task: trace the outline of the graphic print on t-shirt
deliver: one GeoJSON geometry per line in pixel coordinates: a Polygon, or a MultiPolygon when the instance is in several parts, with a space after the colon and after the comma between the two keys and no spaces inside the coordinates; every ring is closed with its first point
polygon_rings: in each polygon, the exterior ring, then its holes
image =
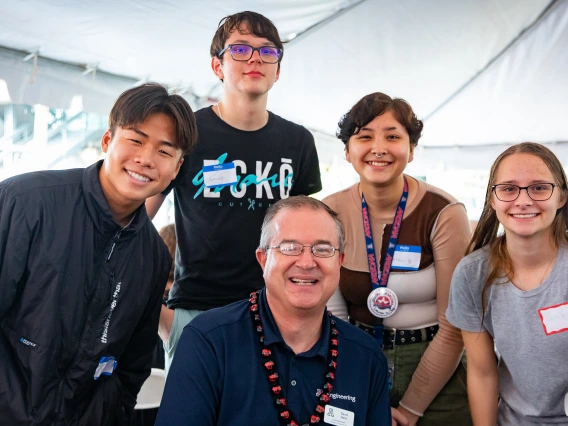
{"type": "MultiPolygon", "coordinates": [[[[204,182],[203,170],[201,170],[193,177],[191,181],[194,186],[198,188],[193,198],[195,199],[202,194],[206,198],[220,198],[222,191],[229,191],[233,198],[240,199],[246,196],[248,186],[255,185],[256,189],[254,198],[257,200],[266,199],[271,200],[275,199],[273,191],[278,187],[280,199],[288,198],[293,182],[292,178],[293,174],[292,159],[286,158],[281,158],[281,164],[278,170],[275,170],[274,163],[269,161],[264,163],[258,159],[256,162],[256,168],[255,173],[248,173],[247,166],[244,161],[237,159],[232,162],[237,170],[237,183],[228,187],[208,188],[204,182]]],[[[224,153],[216,159],[203,159],[203,166],[207,166],[220,164],[224,164],[229,153],[224,153]]],[[[254,200],[249,199],[249,208],[254,208],[254,200]]]]}

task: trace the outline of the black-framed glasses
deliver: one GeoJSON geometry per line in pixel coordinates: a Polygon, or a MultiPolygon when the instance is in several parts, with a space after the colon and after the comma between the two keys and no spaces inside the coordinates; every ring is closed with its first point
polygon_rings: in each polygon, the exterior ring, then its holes
{"type": "Polygon", "coordinates": [[[303,245],[299,243],[295,242],[287,242],[285,243],[281,243],[280,245],[267,247],[267,249],[278,249],[281,254],[289,256],[300,256],[304,252],[304,248],[310,248],[311,253],[316,257],[325,258],[333,257],[335,253],[339,249],[331,245],[332,244],[323,243],[311,245],[303,245]]]}
{"type": "Polygon", "coordinates": [[[263,46],[256,48],[246,44],[230,44],[218,53],[218,57],[221,57],[228,49],[233,60],[238,61],[249,61],[255,51],[258,51],[261,60],[265,63],[274,64],[278,62],[282,53],[282,49],[272,46],[263,46]]]}
{"type": "Polygon", "coordinates": [[[492,189],[498,199],[501,201],[509,202],[514,201],[519,197],[521,190],[525,190],[530,198],[534,201],[545,201],[551,198],[556,185],[552,183],[539,183],[523,187],[511,184],[501,184],[493,185],[492,189]]]}

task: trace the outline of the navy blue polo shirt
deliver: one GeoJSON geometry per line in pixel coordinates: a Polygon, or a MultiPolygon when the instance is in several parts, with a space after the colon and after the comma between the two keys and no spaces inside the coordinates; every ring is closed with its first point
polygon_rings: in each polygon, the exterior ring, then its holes
{"type": "MultiPolygon", "coordinates": [[[[255,425],[260,426],[279,425],[278,412],[263,363],[261,348],[251,315],[249,301],[245,300],[202,313],[184,328],[169,372],[156,426],[193,425],[214,426],[255,425]]],[[[333,390],[326,411],[332,408],[336,414],[343,412],[353,419],[353,423],[324,423],[323,418],[320,424],[391,426],[391,419],[387,377],[387,362],[376,341],[366,333],[334,317],[337,323],[339,352],[333,390]]],[[[267,304],[265,290],[259,295],[260,313],[264,328],[265,344],[270,349],[292,417],[301,425],[308,423],[317,405],[327,369],[327,356],[329,341],[329,319],[326,311],[322,319],[322,334],[316,345],[306,352],[296,355],[283,339],[267,304]]]]}

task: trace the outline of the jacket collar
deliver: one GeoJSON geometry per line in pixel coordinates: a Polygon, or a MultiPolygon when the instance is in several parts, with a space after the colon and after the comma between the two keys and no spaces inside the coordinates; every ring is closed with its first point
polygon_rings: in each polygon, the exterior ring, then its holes
{"type": "Polygon", "coordinates": [[[99,161],[84,169],[82,181],[85,202],[90,216],[97,230],[102,233],[116,232],[121,229],[124,232],[135,232],[141,228],[149,219],[146,213],[145,204],[143,204],[136,210],[130,223],[123,228],[114,218],[102,189],[100,182],[99,173],[104,160],[99,161]]]}

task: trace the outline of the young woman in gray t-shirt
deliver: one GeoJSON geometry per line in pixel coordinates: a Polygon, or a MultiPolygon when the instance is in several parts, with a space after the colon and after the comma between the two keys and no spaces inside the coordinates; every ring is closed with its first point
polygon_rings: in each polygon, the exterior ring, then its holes
{"type": "Polygon", "coordinates": [[[567,179],[561,164],[549,149],[536,143],[522,143],[509,148],[498,157],[491,169],[484,208],[465,257],[455,269],[450,289],[450,300],[446,318],[455,326],[461,328],[467,354],[467,377],[470,406],[475,425],[515,425],[568,424],[563,401],[568,390],[568,365],[565,360],[568,349],[568,241],[566,230],[568,224],[567,179]],[[495,347],[501,357],[496,364],[495,347]],[[499,232],[499,224],[505,232],[499,232]]]}

